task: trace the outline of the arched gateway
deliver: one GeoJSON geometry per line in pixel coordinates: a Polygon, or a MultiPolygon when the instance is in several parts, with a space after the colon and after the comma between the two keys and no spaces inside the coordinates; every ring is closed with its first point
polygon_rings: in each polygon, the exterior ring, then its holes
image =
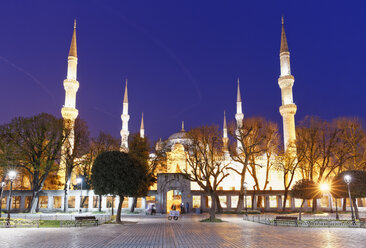
{"type": "Polygon", "coordinates": [[[156,197],[157,205],[157,212],[162,213],[167,213],[173,204],[177,205],[183,203],[185,207],[187,203],[192,207],[192,202],[190,182],[185,176],[185,174],[181,173],[164,173],[158,174],[157,181],[157,199],[156,197]]]}

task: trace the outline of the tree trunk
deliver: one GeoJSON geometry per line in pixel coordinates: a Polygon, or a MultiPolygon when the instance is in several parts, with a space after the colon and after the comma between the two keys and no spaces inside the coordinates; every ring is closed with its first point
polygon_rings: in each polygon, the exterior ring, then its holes
{"type": "Polygon", "coordinates": [[[117,223],[121,224],[122,223],[121,220],[121,216],[122,206],[124,198],[124,196],[122,195],[118,196],[120,197],[120,200],[118,206],[117,214],[116,219],[116,223],[117,223]]]}
{"type": "Polygon", "coordinates": [[[353,205],[355,214],[355,219],[359,219],[359,213],[356,198],[352,198],[353,205]]]}
{"type": "Polygon", "coordinates": [[[219,201],[219,196],[218,195],[214,196],[216,197],[217,211],[218,213],[222,213],[223,211],[222,207],[221,206],[220,199],[219,201]]]}
{"type": "Polygon", "coordinates": [[[258,196],[257,207],[258,209],[263,208],[264,208],[264,204],[263,203],[264,197],[262,196],[258,196]]]}
{"type": "Polygon", "coordinates": [[[67,180],[65,184],[64,191],[64,212],[67,212],[68,208],[68,201],[70,186],[70,178],[68,179],[67,180]]]}
{"type": "Polygon", "coordinates": [[[36,213],[38,203],[39,199],[39,192],[37,191],[35,191],[34,190],[32,199],[29,206],[30,211],[29,209],[30,214],[31,213],[36,213]]]}
{"type": "Polygon", "coordinates": [[[64,189],[64,207],[63,211],[66,212],[67,212],[68,208],[68,197],[69,193],[68,195],[69,190],[68,189],[64,189]]]}
{"type": "Polygon", "coordinates": [[[316,198],[314,199],[313,200],[312,212],[315,213],[317,212],[317,199],[316,198]]]}
{"type": "Polygon", "coordinates": [[[305,199],[303,199],[302,203],[299,210],[299,220],[301,221],[302,208],[305,202],[305,199]]]}
{"type": "Polygon", "coordinates": [[[111,207],[112,213],[112,217],[114,214],[114,208],[115,196],[112,196],[112,203],[111,207]]]}
{"type": "Polygon", "coordinates": [[[210,216],[209,218],[211,222],[215,220],[216,208],[216,195],[212,193],[211,196],[211,201],[212,199],[210,211],[209,212],[210,216]]]}
{"type": "Polygon", "coordinates": [[[238,201],[237,207],[236,208],[236,212],[239,213],[242,211],[243,207],[243,205],[246,205],[242,203],[244,203],[244,193],[239,192],[238,201]]]}
{"type": "Polygon", "coordinates": [[[101,212],[102,196],[103,195],[99,195],[98,199],[99,201],[98,207],[98,211],[101,212]]]}
{"type": "Polygon", "coordinates": [[[131,206],[130,210],[131,214],[132,212],[133,214],[136,207],[137,201],[137,197],[133,197],[133,202],[131,206]]]}
{"type": "Polygon", "coordinates": [[[346,212],[346,198],[343,198],[343,206],[342,211],[346,212]]]}
{"type": "Polygon", "coordinates": [[[283,201],[282,212],[285,212],[287,199],[288,195],[288,189],[285,189],[283,201]]]}

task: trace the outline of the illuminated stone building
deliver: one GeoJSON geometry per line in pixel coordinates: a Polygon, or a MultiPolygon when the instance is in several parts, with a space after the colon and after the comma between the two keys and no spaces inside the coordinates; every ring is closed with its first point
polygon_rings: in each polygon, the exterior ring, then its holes
{"type": "MultiPolygon", "coordinates": [[[[138,202],[137,208],[145,208],[148,203],[155,204],[158,211],[163,213],[169,210],[171,203],[188,204],[192,208],[206,210],[210,205],[210,199],[198,185],[187,180],[181,172],[187,171],[186,152],[183,146],[189,142],[183,121],[180,131],[169,136],[166,141],[157,143],[157,149],[161,148],[164,142],[166,150],[166,163],[157,176],[157,184],[149,190],[149,195],[138,202]]],[[[295,122],[294,117],[297,108],[293,101],[292,90],[294,78],[291,74],[290,65],[290,56],[283,21],[282,19],[282,27],[280,53],[280,67],[281,71],[278,83],[281,89],[282,105],[279,110],[283,118],[284,145],[286,150],[288,145],[296,139],[295,132],[295,122]]],[[[259,196],[264,200],[261,207],[266,210],[282,208],[283,184],[282,173],[271,170],[267,178],[265,166],[258,166],[256,170],[258,182],[254,182],[253,178],[247,174],[246,181],[248,188],[247,207],[257,208],[256,203],[259,196]],[[265,190],[257,190],[254,195],[254,185],[259,184],[259,188],[262,188],[268,179],[268,184],[265,190]]],[[[65,103],[61,111],[65,126],[71,130],[71,135],[68,142],[73,146],[74,139],[73,134],[74,122],[78,115],[76,107],[76,96],[79,86],[77,79],[77,67],[76,26],[75,22],[68,59],[67,77],[64,81],[65,97],[65,103]]],[[[240,186],[240,176],[230,170],[230,175],[220,184],[218,193],[221,206],[229,210],[236,208],[240,186]]],[[[122,122],[121,137],[121,151],[128,152],[128,141],[129,133],[128,124],[130,117],[128,110],[128,90],[126,81],[123,102],[123,109],[121,117],[122,122]]],[[[63,191],[44,191],[41,195],[50,199],[44,205],[49,209],[63,209],[63,191]],[[56,201],[58,205],[55,207],[56,201]]],[[[235,117],[237,129],[241,127],[244,117],[239,79],[237,79],[236,112],[235,117]]],[[[224,111],[223,126],[223,140],[226,163],[230,163],[230,167],[241,168],[239,164],[231,160],[228,150],[228,137],[226,115],[224,111]]],[[[91,189],[82,193],[88,198],[86,209],[93,211],[98,203],[98,198],[91,189]]],[[[102,200],[102,209],[107,209],[113,199],[116,199],[115,206],[120,199],[105,195],[102,200]]],[[[75,209],[80,204],[76,191],[71,191],[70,196],[74,198],[75,209]]],[[[60,168],[64,170],[65,162],[64,157],[66,151],[71,152],[63,146],[60,168]]],[[[145,137],[144,119],[142,114],[140,130],[140,137],[145,137]]],[[[298,207],[294,199],[289,199],[288,208],[298,207]]],[[[265,165],[269,160],[264,156],[259,159],[259,164],[265,165]]],[[[132,198],[122,204],[125,209],[132,204],[132,198]]],[[[24,203],[27,192],[23,192],[20,201],[24,203]]],[[[61,171],[62,181],[64,182],[65,171],[61,171]]],[[[239,141],[236,148],[241,148],[239,141]]]]}

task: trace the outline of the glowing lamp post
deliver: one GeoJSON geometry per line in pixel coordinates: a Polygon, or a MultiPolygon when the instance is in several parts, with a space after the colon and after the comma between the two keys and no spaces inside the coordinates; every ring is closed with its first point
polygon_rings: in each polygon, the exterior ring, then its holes
{"type": "Polygon", "coordinates": [[[1,218],[2,204],[2,200],[3,190],[6,184],[5,182],[1,182],[1,186],[0,199],[0,216],[1,218]]]}
{"type": "Polygon", "coordinates": [[[83,212],[82,211],[81,207],[82,209],[82,181],[83,181],[81,177],[78,177],[76,180],[78,185],[79,183],[80,185],[81,191],[80,200],[79,209],[79,213],[83,212]]]}
{"type": "MultiPolygon", "coordinates": [[[[324,193],[322,194],[328,194],[329,196],[330,189],[330,185],[326,183],[322,183],[320,186],[320,190],[324,193]]],[[[337,203],[337,199],[335,199],[336,207],[336,220],[339,220],[338,208],[337,203]]]]}
{"type": "Polygon", "coordinates": [[[8,174],[8,178],[10,181],[10,188],[8,206],[8,213],[6,227],[10,227],[10,212],[12,196],[12,186],[17,174],[16,171],[10,171],[8,174]]]}
{"type": "Polygon", "coordinates": [[[347,184],[349,197],[350,205],[351,209],[352,219],[353,224],[355,224],[355,221],[353,209],[352,199],[351,197],[350,186],[349,186],[351,182],[351,176],[349,175],[345,175],[344,178],[345,183],[347,184]]]}

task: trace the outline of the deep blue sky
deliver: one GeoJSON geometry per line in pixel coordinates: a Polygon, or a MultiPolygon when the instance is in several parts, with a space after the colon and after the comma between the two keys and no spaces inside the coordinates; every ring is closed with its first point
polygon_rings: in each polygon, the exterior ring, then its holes
{"type": "Polygon", "coordinates": [[[160,137],[165,138],[180,129],[180,122],[184,120],[187,128],[205,124],[222,124],[223,113],[226,109],[228,120],[234,120],[236,95],[236,78],[240,76],[244,116],[263,116],[282,125],[282,120],[278,110],[281,103],[280,90],[278,86],[281,15],[285,15],[285,25],[291,56],[292,73],[295,77],[294,100],[298,107],[297,121],[308,115],[317,115],[326,119],[342,116],[356,116],[366,118],[365,102],[366,82],[366,32],[365,5],[352,4],[348,1],[183,1],[32,1],[2,1],[0,19],[0,123],[5,123],[17,116],[30,116],[44,111],[60,117],[60,109],[64,102],[63,81],[66,77],[67,59],[73,28],[73,19],[77,18],[78,63],[78,78],[80,86],[77,96],[77,105],[80,117],[87,121],[94,136],[101,130],[119,137],[125,77],[129,79],[129,90],[130,132],[138,131],[142,110],[145,118],[145,133],[154,140],[160,137]]]}

